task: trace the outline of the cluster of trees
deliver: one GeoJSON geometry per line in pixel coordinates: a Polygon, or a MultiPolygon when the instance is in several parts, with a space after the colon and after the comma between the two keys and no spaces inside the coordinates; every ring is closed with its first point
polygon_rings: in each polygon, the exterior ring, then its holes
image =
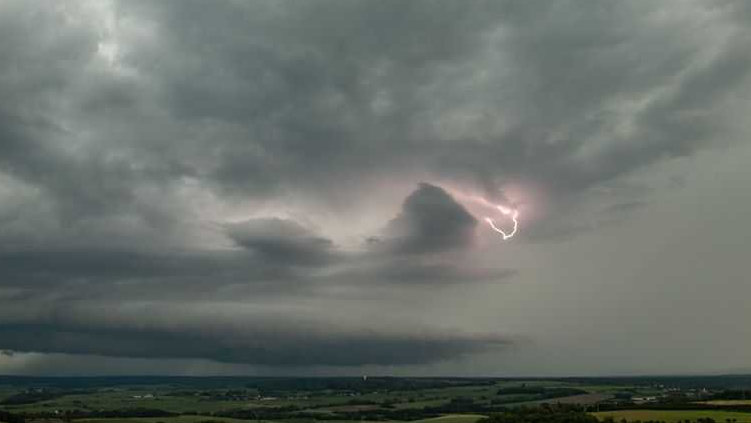
{"type": "Polygon", "coordinates": [[[412,420],[416,420],[440,416],[436,413],[427,412],[421,409],[388,409],[366,410],[348,412],[326,413],[313,413],[300,411],[298,407],[291,406],[287,407],[270,407],[247,409],[238,409],[215,412],[210,416],[249,420],[285,420],[289,419],[322,420],[330,421],[337,420],[368,420],[372,421],[387,420],[399,420],[403,421],[412,420]]]}
{"type": "Polygon", "coordinates": [[[522,401],[527,401],[544,400],[564,397],[576,395],[586,394],[587,392],[581,389],[566,387],[546,388],[542,386],[532,386],[520,385],[522,386],[506,387],[502,388],[497,391],[498,398],[491,400],[491,404],[495,405],[499,405],[522,401]]]}
{"type": "Polygon", "coordinates": [[[555,380],[582,384],[609,385],[650,386],[663,387],[677,387],[683,389],[699,389],[703,388],[712,389],[736,389],[745,388],[751,391],[751,374],[744,375],[727,375],[705,376],[671,376],[649,377],[581,377],[553,379],[555,380]]]}
{"type": "Polygon", "coordinates": [[[751,389],[729,389],[713,395],[712,399],[723,400],[751,400],[751,389]]]}
{"type": "Polygon", "coordinates": [[[553,398],[567,396],[577,395],[586,393],[586,391],[576,388],[562,387],[548,388],[541,386],[530,386],[523,385],[519,386],[502,388],[497,391],[497,395],[501,396],[504,395],[515,395],[524,394],[540,396],[546,398],[553,398]]]}
{"type": "Polygon", "coordinates": [[[54,399],[62,396],[62,394],[45,391],[37,392],[32,391],[14,394],[0,401],[0,405],[18,405],[29,404],[54,399]]]}
{"type": "Polygon", "coordinates": [[[349,377],[339,378],[257,378],[243,386],[261,391],[266,395],[277,395],[292,394],[303,391],[309,392],[311,396],[322,395],[330,395],[331,391],[364,393],[376,391],[407,391],[466,386],[491,385],[496,381],[492,379],[443,378],[414,378],[380,377],[359,378],[349,377]]]}
{"type": "MultiPolygon", "coordinates": [[[[128,409],[90,411],[76,410],[65,410],[59,413],[46,411],[42,412],[37,412],[25,413],[19,416],[33,420],[40,420],[44,419],[49,420],[63,420],[67,421],[75,419],[114,418],[163,417],[173,417],[180,414],[157,409],[134,408],[128,409]]],[[[4,421],[8,423],[15,423],[4,419],[0,416],[0,421],[4,421]]]]}
{"type": "Polygon", "coordinates": [[[459,397],[452,399],[449,403],[437,406],[420,408],[407,408],[401,409],[388,406],[388,402],[377,409],[366,409],[354,411],[330,413],[312,413],[306,412],[296,406],[276,407],[266,407],[237,409],[215,412],[210,416],[251,420],[272,420],[295,419],[330,420],[366,420],[373,421],[392,420],[403,421],[424,419],[439,416],[444,414],[463,413],[478,413],[497,412],[503,408],[475,403],[471,398],[459,397]]]}
{"type": "MultiPolygon", "coordinates": [[[[661,402],[652,404],[639,404],[639,409],[674,410],[719,410],[730,411],[751,412],[751,404],[736,404],[732,405],[704,403],[685,401],[672,401],[662,398],[661,402]]],[[[600,411],[611,411],[635,408],[632,404],[625,403],[621,404],[608,404],[604,403],[599,405],[600,411]]]]}
{"type": "Polygon", "coordinates": [[[478,423],[598,423],[597,418],[585,412],[582,407],[573,405],[543,405],[539,407],[521,407],[504,410],[503,412],[491,414],[488,418],[480,420],[478,423]]]}
{"type": "Polygon", "coordinates": [[[22,416],[11,413],[6,411],[0,410],[0,421],[7,423],[25,423],[25,418],[22,416]]]}
{"type": "MultiPolygon", "coordinates": [[[[618,422],[612,417],[607,417],[600,423],[668,423],[661,420],[636,420],[628,421],[625,419],[623,419],[618,422]]],[[[680,421],[680,423],[717,423],[714,419],[708,417],[704,418],[699,418],[694,421],[688,419],[680,421]]],[[[726,419],[724,423],[736,423],[738,419],[726,419]]]]}
{"type": "Polygon", "coordinates": [[[526,386],[526,384],[523,384],[519,386],[505,387],[501,388],[497,391],[497,395],[501,396],[502,395],[527,394],[539,394],[545,392],[546,388],[542,386],[526,386]]]}
{"type": "Polygon", "coordinates": [[[70,389],[70,390],[55,388],[43,387],[41,388],[30,388],[7,397],[0,401],[0,405],[21,405],[37,403],[38,402],[52,400],[67,395],[84,395],[93,393],[93,390],[83,389],[70,389]]]}

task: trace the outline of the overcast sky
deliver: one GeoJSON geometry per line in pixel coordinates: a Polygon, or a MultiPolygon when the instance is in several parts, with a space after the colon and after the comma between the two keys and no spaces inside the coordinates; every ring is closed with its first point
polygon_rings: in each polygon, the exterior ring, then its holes
{"type": "Polygon", "coordinates": [[[458,375],[595,375],[750,371],[751,145],[751,3],[744,1],[318,1],[57,1],[0,0],[0,374],[93,374],[458,375]],[[486,220],[510,235],[514,210],[518,211],[518,231],[506,240],[486,220]]]}

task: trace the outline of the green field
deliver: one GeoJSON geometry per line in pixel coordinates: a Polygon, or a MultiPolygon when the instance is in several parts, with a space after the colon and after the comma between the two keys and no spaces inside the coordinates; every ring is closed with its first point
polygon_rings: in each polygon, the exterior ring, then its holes
{"type": "MultiPolygon", "coordinates": [[[[167,423],[195,423],[210,420],[214,422],[235,423],[248,423],[248,420],[243,420],[227,418],[200,416],[179,416],[175,417],[165,417],[143,418],[113,418],[91,419],[84,419],[76,420],[77,423],[156,423],[160,422],[167,423]]],[[[269,423],[271,422],[263,420],[262,423],[269,423]]]]}
{"type": "Polygon", "coordinates": [[[149,399],[135,397],[156,393],[156,389],[144,390],[121,390],[109,392],[100,392],[82,395],[67,395],[54,399],[30,404],[5,406],[5,410],[19,412],[49,412],[57,409],[70,410],[80,410],[119,409],[142,407],[140,408],[156,408],[171,412],[181,412],[187,410],[198,412],[208,412],[239,407],[238,401],[202,401],[198,398],[174,396],[159,396],[149,399]]]}
{"type": "MultiPolygon", "coordinates": [[[[536,395],[497,395],[498,388],[519,386],[522,382],[527,386],[564,387],[577,385],[556,381],[533,380],[535,381],[501,381],[488,385],[455,386],[405,391],[401,390],[386,391],[381,390],[363,393],[355,397],[345,395],[341,393],[324,391],[310,392],[301,391],[284,394],[269,400],[248,399],[242,400],[231,400],[205,399],[196,395],[173,395],[174,388],[168,386],[132,387],[121,387],[109,389],[103,389],[84,394],[70,394],[51,399],[25,404],[1,406],[0,409],[18,413],[28,413],[53,412],[57,410],[75,410],[86,412],[101,410],[116,410],[138,408],[156,409],[178,413],[208,413],[231,409],[244,409],[293,406],[313,412],[333,412],[356,411],[360,409],[376,408],[385,402],[391,402],[395,409],[419,409],[444,405],[456,398],[470,398],[477,404],[490,405],[492,400],[505,399],[507,403],[537,400],[536,395]],[[366,405],[354,405],[359,403],[366,405]]],[[[554,403],[555,398],[544,401],[554,403]]]]}
{"type": "Polygon", "coordinates": [[[706,401],[702,402],[702,403],[714,405],[729,406],[740,405],[751,405],[751,399],[748,399],[744,400],[718,400],[706,401]]]}
{"type": "MultiPolygon", "coordinates": [[[[231,423],[248,423],[248,420],[231,419],[219,417],[193,416],[180,416],[178,417],[164,417],[134,418],[122,419],[118,418],[108,419],[88,419],[76,420],[76,423],[196,423],[204,421],[231,423]]],[[[428,419],[412,421],[412,423],[474,423],[486,416],[475,414],[449,414],[449,415],[428,419]]],[[[261,420],[260,423],[279,423],[269,420],[261,420]]],[[[342,423],[346,423],[349,421],[343,420],[337,420],[331,422],[342,423]]],[[[357,423],[369,423],[357,420],[357,423]]],[[[324,419],[320,423],[327,423],[324,419]]],[[[251,422],[255,423],[258,421],[254,420],[251,422]]]]}
{"type": "Polygon", "coordinates": [[[644,421],[651,420],[664,421],[669,423],[687,420],[695,421],[700,418],[711,418],[718,422],[724,422],[728,419],[736,419],[738,423],[751,423],[751,413],[725,411],[711,410],[704,411],[700,410],[621,410],[617,411],[613,411],[593,413],[598,419],[602,420],[611,416],[617,421],[624,419],[628,421],[634,421],[639,420],[644,421]]]}
{"type": "MultiPolygon", "coordinates": [[[[252,388],[242,387],[248,395],[241,399],[210,398],[199,395],[181,394],[177,388],[168,385],[132,386],[123,385],[97,389],[86,393],[76,392],[25,404],[5,404],[0,409],[16,413],[54,413],[67,410],[87,413],[105,410],[123,410],[140,408],[160,410],[190,415],[200,413],[205,415],[225,410],[284,407],[293,406],[310,413],[331,413],[356,412],[372,410],[386,410],[385,403],[393,410],[421,409],[442,406],[458,398],[469,399],[478,406],[489,406],[502,403],[508,405],[514,403],[532,405],[544,402],[548,403],[569,402],[590,403],[585,396],[563,397],[540,400],[540,396],[535,394],[516,394],[498,395],[498,389],[517,386],[554,388],[571,387],[585,388],[594,397],[601,399],[609,396],[606,392],[613,390],[613,386],[589,386],[559,381],[539,380],[515,381],[499,381],[489,384],[431,387],[423,389],[402,390],[374,389],[369,392],[358,392],[355,396],[349,391],[319,390],[295,390],[281,391],[268,398],[259,399],[254,396],[260,392],[252,388]]],[[[0,393],[4,398],[14,393],[12,389],[0,387],[0,393]]],[[[183,422],[192,423],[198,420],[189,418],[183,422]]],[[[223,389],[215,389],[213,393],[221,393],[223,389]]],[[[147,419],[142,423],[156,423],[147,419]]],[[[157,420],[167,422],[168,418],[157,420]]]]}
{"type": "Polygon", "coordinates": [[[475,414],[453,414],[451,415],[447,415],[435,418],[426,419],[414,421],[410,423],[474,423],[487,416],[475,414]]]}
{"type": "MultiPolygon", "coordinates": [[[[83,380],[77,388],[75,380],[30,380],[22,384],[16,379],[9,379],[5,385],[0,385],[0,410],[26,418],[27,423],[63,423],[64,418],[78,423],[312,423],[381,423],[477,423],[484,415],[502,412],[523,414],[519,406],[536,407],[542,404],[562,404],[561,408],[583,414],[594,405],[613,398],[651,395],[664,399],[665,385],[641,381],[593,379],[579,380],[479,380],[475,383],[462,379],[401,379],[397,378],[287,379],[260,378],[217,380],[155,378],[150,384],[148,379],[131,379],[141,383],[124,383],[115,379],[110,385],[97,380],[83,380]],[[233,416],[243,420],[216,416],[233,416]],[[578,406],[566,408],[567,404],[578,406]]],[[[594,414],[601,420],[610,415],[617,421],[653,420],[675,423],[709,417],[720,423],[729,419],[739,423],[751,423],[751,413],[731,411],[734,405],[751,403],[751,401],[715,401],[716,409],[703,411],[691,410],[622,410],[594,414]]],[[[723,398],[717,392],[704,398],[723,398]]]]}

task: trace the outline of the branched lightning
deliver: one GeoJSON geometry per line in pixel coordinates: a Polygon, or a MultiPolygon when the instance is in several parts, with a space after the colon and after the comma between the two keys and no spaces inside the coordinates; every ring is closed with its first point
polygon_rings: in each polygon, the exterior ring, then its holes
{"type": "Polygon", "coordinates": [[[507,240],[513,237],[517,232],[519,224],[518,219],[520,213],[518,209],[508,207],[494,203],[479,195],[468,194],[457,190],[453,194],[457,196],[481,205],[486,212],[482,214],[486,214],[488,209],[497,210],[513,222],[513,227],[508,233],[495,225],[495,220],[491,217],[486,215],[484,219],[494,231],[502,235],[503,240],[507,240]]]}
{"type": "Polygon", "coordinates": [[[492,229],[501,234],[504,241],[512,237],[516,234],[518,226],[518,221],[517,219],[519,214],[518,210],[514,210],[498,205],[494,206],[503,214],[510,217],[513,222],[513,228],[511,232],[507,233],[503,230],[495,226],[493,219],[489,217],[485,217],[486,222],[490,225],[492,229]]]}

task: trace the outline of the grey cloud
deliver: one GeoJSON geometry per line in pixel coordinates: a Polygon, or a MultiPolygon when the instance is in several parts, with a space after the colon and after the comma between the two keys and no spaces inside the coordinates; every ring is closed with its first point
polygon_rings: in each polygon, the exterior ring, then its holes
{"type": "Polygon", "coordinates": [[[363,253],[342,251],[330,240],[318,235],[292,220],[275,218],[260,218],[222,225],[222,231],[238,248],[214,250],[169,250],[100,248],[8,249],[0,252],[0,270],[4,275],[0,286],[24,287],[36,291],[72,284],[77,289],[64,296],[69,298],[79,291],[81,296],[97,294],[106,296],[115,292],[126,295],[122,289],[156,293],[191,285],[194,292],[203,292],[227,285],[247,285],[251,292],[288,292],[344,280],[343,273],[336,271],[337,276],[330,280],[331,270],[339,266],[373,268],[385,279],[393,279],[402,271],[404,279],[431,279],[431,273],[437,282],[473,280],[478,278],[461,270],[463,264],[440,260],[427,264],[415,262],[407,265],[402,258],[403,253],[437,253],[463,250],[471,246],[476,221],[440,187],[422,184],[405,201],[403,211],[388,224],[389,237],[363,253]]]}
{"type": "Polygon", "coordinates": [[[629,201],[631,202],[626,202],[614,204],[607,207],[604,212],[607,214],[619,214],[626,213],[644,206],[646,202],[640,201],[629,201]]]}
{"type": "Polygon", "coordinates": [[[3,348],[19,351],[48,352],[100,355],[118,357],[168,358],[203,358],[224,362],[280,366],[328,365],[351,366],[370,364],[421,364],[456,358],[466,354],[489,350],[510,344],[512,339],[496,335],[473,335],[443,331],[387,331],[365,327],[344,327],[334,322],[300,320],[279,316],[256,316],[238,313],[228,318],[210,314],[203,316],[171,310],[169,306],[136,312],[119,312],[115,307],[104,313],[96,308],[76,308],[75,304],[50,315],[42,313],[33,318],[19,318],[19,312],[0,328],[0,336],[3,348]]]}
{"type": "MultiPolygon", "coordinates": [[[[255,261],[248,255],[235,252],[163,252],[159,253],[134,251],[100,250],[49,250],[47,251],[17,251],[0,253],[0,268],[5,276],[0,285],[17,284],[31,286],[36,283],[60,283],[74,280],[98,283],[114,282],[126,280],[201,277],[206,278],[219,277],[235,271],[239,275],[247,275],[251,266],[255,266],[259,274],[264,263],[255,261]]],[[[272,265],[266,265],[267,270],[272,265]]]]}
{"type": "Polygon", "coordinates": [[[448,251],[470,247],[473,241],[477,220],[460,204],[441,188],[427,183],[421,183],[418,188],[404,200],[401,213],[389,223],[385,231],[387,238],[383,241],[387,248],[391,249],[398,253],[424,253],[448,251]]]}
{"type": "Polygon", "coordinates": [[[402,262],[385,270],[379,275],[387,280],[399,283],[409,282],[438,284],[443,283],[466,283],[476,281],[496,281],[505,279],[513,276],[516,272],[509,269],[499,269],[465,268],[444,264],[415,265],[411,263],[402,262]]]}
{"type": "Polygon", "coordinates": [[[228,236],[239,245],[259,255],[260,260],[287,265],[318,265],[330,263],[337,258],[332,241],[314,234],[295,222],[276,218],[250,220],[240,223],[226,225],[228,236]]]}
{"type": "Polygon", "coordinates": [[[420,261],[413,258],[409,259],[395,258],[385,262],[378,262],[374,265],[364,264],[353,270],[348,270],[334,274],[330,278],[353,284],[375,284],[376,286],[386,284],[394,284],[404,287],[412,285],[422,288],[427,285],[433,288],[458,284],[468,284],[476,282],[497,282],[514,276],[517,272],[511,269],[495,268],[482,268],[443,261],[420,261]]]}
{"type": "Polygon", "coordinates": [[[367,331],[361,334],[313,336],[303,333],[296,333],[287,327],[273,327],[268,333],[252,331],[246,334],[217,335],[152,331],[80,330],[58,326],[48,327],[37,325],[4,325],[0,332],[5,339],[4,346],[19,351],[47,352],[100,355],[118,357],[163,358],[203,358],[221,362],[242,363],[277,366],[300,366],[323,365],[339,366],[424,364],[451,359],[505,345],[511,342],[498,337],[479,338],[447,335],[432,337],[419,334],[407,336],[379,335],[367,331]],[[278,331],[285,331],[285,336],[279,340],[278,331]],[[235,336],[248,336],[238,341],[235,336]]]}
{"type": "MultiPolygon", "coordinates": [[[[30,135],[39,153],[13,157],[13,172],[47,188],[70,215],[132,213],[166,226],[171,218],[138,199],[137,192],[156,187],[167,196],[187,176],[196,177],[223,195],[268,197],[315,192],[315,196],[334,201],[342,190],[356,194],[360,183],[403,168],[466,179],[498,195],[499,182],[519,180],[539,183],[563,214],[569,201],[579,201],[589,190],[666,158],[691,154],[720,132],[712,113],[748,75],[748,58],[743,36],[697,38],[678,17],[660,25],[650,18],[660,10],[656,5],[612,4],[570,8],[566,2],[532,4],[483,2],[458,5],[451,2],[351,2],[323,1],[308,6],[294,2],[208,5],[200,2],[122,3],[113,11],[123,24],[118,62],[135,73],[130,79],[96,74],[99,84],[87,84],[75,71],[96,58],[97,27],[71,26],[45,59],[62,65],[41,67],[39,57],[20,54],[28,49],[7,50],[8,63],[35,69],[26,78],[53,79],[74,106],[107,101],[122,105],[121,117],[89,113],[82,124],[96,129],[98,150],[112,149],[120,153],[117,161],[96,153],[72,161],[50,149],[47,140],[61,137],[53,132],[30,135]],[[129,119],[139,119],[138,133],[106,133],[100,123],[116,128],[129,119]],[[115,92],[129,93],[137,98],[126,102],[115,92]],[[625,123],[633,128],[622,135],[616,130],[625,123]],[[40,180],[41,172],[54,173],[58,177],[40,180]],[[454,122],[450,131],[439,129],[454,122]]],[[[9,38],[42,44],[50,33],[31,34],[23,19],[7,28],[9,38]]],[[[12,88],[25,87],[46,103],[55,96],[44,85],[18,79],[12,88]]],[[[735,4],[717,8],[716,21],[732,28],[738,24],[723,18],[734,14],[735,4]]],[[[33,115],[32,104],[16,94],[14,108],[24,107],[33,115]]],[[[53,121],[61,111],[48,105],[44,118],[53,121]]],[[[43,15],[53,21],[55,9],[43,15]]]]}
{"type": "Polygon", "coordinates": [[[340,251],[332,241],[321,237],[294,221],[276,218],[261,218],[223,225],[224,234],[239,247],[232,250],[169,252],[151,251],[86,250],[10,251],[0,253],[0,268],[4,276],[0,286],[17,290],[0,297],[0,301],[17,304],[0,313],[2,348],[26,352],[88,354],[117,357],[162,358],[199,358],[223,362],[278,366],[332,365],[336,366],[428,364],[511,344],[511,339],[500,335],[473,335],[405,326],[398,332],[375,325],[337,324],[301,316],[263,312],[258,314],[186,313],[175,306],[181,301],[224,301],[245,298],[292,301],[297,294],[318,295],[327,287],[344,287],[365,293],[385,283],[417,286],[429,284],[436,286],[500,280],[515,274],[509,269],[480,268],[447,259],[439,254],[469,248],[476,222],[467,211],[439,187],[423,183],[404,200],[403,211],[387,225],[393,238],[386,242],[390,247],[376,254],[371,250],[360,253],[340,251]],[[150,312],[119,312],[113,301],[137,301],[146,297],[163,305],[150,307],[150,312]],[[403,252],[424,254],[430,260],[404,260],[403,252]],[[18,304],[37,304],[39,308],[18,308],[18,304]]]}

